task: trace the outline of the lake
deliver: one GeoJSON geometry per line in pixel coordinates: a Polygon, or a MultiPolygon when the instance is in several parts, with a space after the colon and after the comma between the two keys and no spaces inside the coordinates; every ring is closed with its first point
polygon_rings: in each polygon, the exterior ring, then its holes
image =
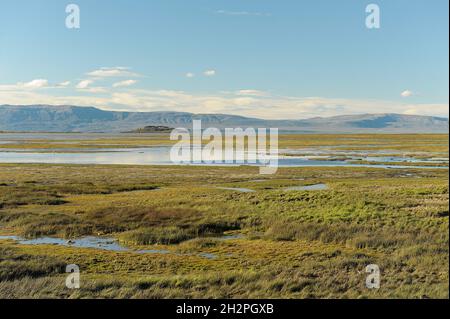
{"type": "MultiPolygon", "coordinates": [[[[170,159],[170,146],[153,146],[149,147],[121,148],[79,148],[19,149],[0,148],[0,163],[35,163],[58,164],[97,164],[128,165],[176,165],[170,159]]],[[[283,167],[309,167],[313,166],[332,167],[342,166],[349,167],[409,168],[437,168],[423,165],[420,163],[437,163],[448,164],[448,158],[428,159],[421,159],[404,156],[371,156],[368,152],[340,151],[348,156],[344,159],[335,158],[325,155],[323,148],[314,148],[291,150],[293,149],[278,150],[282,154],[286,154],[290,156],[279,155],[278,166],[283,167]],[[373,162],[373,164],[354,163],[359,160],[373,162]],[[400,163],[414,163],[414,166],[406,165],[400,163]],[[385,165],[390,162],[394,165],[385,165]]],[[[133,134],[76,134],[54,133],[5,133],[0,135],[0,144],[18,144],[33,140],[43,140],[71,145],[71,140],[96,140],[104,138],[110,139],[129,138],[141,138],[146,136],[133,134]]],[[[237,164],[183,164],[186,165],[239,165],[237,164]]],[[[448,169],[448,167],[437,167],[443,169],[448,169]]],[[[388,149],[384,154],[390,154],[388,149]]],[[[256,166],[259,164],[247,164],[256,166]]]]}

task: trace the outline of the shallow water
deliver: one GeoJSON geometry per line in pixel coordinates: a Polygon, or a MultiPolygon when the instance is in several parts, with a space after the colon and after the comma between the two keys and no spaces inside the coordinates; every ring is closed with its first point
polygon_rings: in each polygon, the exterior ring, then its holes
{"type": "MultiPolygon", "coordinates": [[[[87,152],[63,153],[50,153],[6,151],[0,151],[0,163],[30,163],[53,164],[69,164],[128,165],[181,165],[170,162],[170,147],[162,146],[164,147],[135,148],[129,149],[87,150],[87,152]]],[[[305,157],[279,157],[278,164],[279,167],[367,167],[390,168],[407,168],[411,169],[418,168],[430,169],[434,168],[447,169],[449,167],[411,166],[376,164],[371,165],[367,164],[362,164],[350,163],[344,160],[324,160],[305,157]]],[[[180,164],[184,165],[217,166],[235,166],[240,165],[235,163],[229,164],[211,164],[201,163],[199,164],[180,164]]],[[[247,164],[245,165],[258,166],[258,164],[247,164]]],[[[393,163],[398,161],[391,160],[393,163]]],[[[415,161],[419,164],[421,162],[415,161]]]]}
{"type": "Polygon", "coordinates": [[[357,160],[361,160],[373,162],[385,162],[398,163],[402,162],[413,163],[429,163],[444,164],[448,164],[449,160],[445,158],[436,159],[432,158],[428,159],[424,159],[409,157],[377,157],[365,156],[367,157],[355,158],[351,158],[357,160]]]}
{"type": "Polygon", "coordinates": [[[212,253],[200,253],[199,256],[209,259],[217,259],[217,255],[212,253]]]}
{"type": "Polygon", "coordinates": [[[227,190],[240,192],[247,193],[254,192],[256,191],[251,189],[245,188],[241,188],[225,187],[217,187],[217,189],[227,190]]]}
{"type": "Polygon", "coordinates": [[[111,238],[105,238],[90,236],[77,239],[67,240],[59,238],[44,237],[40,238],[32,239],[26,239],[16,236],[0,236],[0,239],[9,239],[17,241],[19,244],[28,245],[56,245],[69,247],[86,248],[92,248],[105,250],[112,251],[130,251],[130,249],[120,245],[115,239],[111,238]]]}
{"type": "Polygon", "coordinates": [[[220,240],[225,240],[223,241],[229,240],[240,239],[244,238],[244,235],[240,234],[235,234],[231,235],[225,235],[221,237],[217,238],[220,240]]]}
{"type": "Polygon", "coordinates": [[[318,184],[303,186],[297,186],[287,187],[283,189],[286,191],[310,191],[327,190],[328,188],[329,187],[325,184],[320,183],[322,184],[318,184]]]}
{"type": "MultiPolygon", "coordinates": [[[[200,252],[195,254],[182,254],[163,249],[154,249],[134,250],[126,247],[119,244],[117,240],[113,238],[108,238],[89,236],[77,239],[71,239],[69,240],[58,238],[45,237],[28,240],[18,236],[0,236],[0,240],[13,240],[22,245],[55,245],[68,247],[96,249],[119,252],[131,252],[141,254],[172,254],[182,256],[190,256],[195,255],[209,259],[217,259],[218,257],[216,254],[200,252]]],[[[226,235],[216,239],[223,240],[228,240],[241,238],[240,235],[226,235]]]]}
{"type": "MultiPolygon", "coordinates": [[[[170,159],[170,146],[155,146],[151,147],[121,148],[101,149],[90,148],[84,149],[75,148],[67,149],[49,149],[45,150],[33,149],[0,149],[0,163],[36,163],[59,164],[87,164],[142,165],[175,165],[170,159]]],[[[300,149],[279,149],[280,154],[289,154],[298,156],[279,156],[278,167],[315,167],[319,166],[328,167],[344,166],[353,167],[369,167],[390,168],[394,165],[348,163],[353,160],[362,160],[374,162],[390,162],[394,163],[409,162],[417,163],[417,166],[407,166],[395,165],[396,168],[435,168],[426,166],[420,166],[420,163],[441,163],[448,164],[448,158],[420,159],[404,156],[388,156],[398,151],[387,150],[357,151],[334,150],[329,146],[300,149]],[[335,159],[327,155],[331,152],[347,156],[350,160],[335,159]],[[369,156],[375,154],[385,154],[383,157],[369,156]]],[[[129,137],[144,138],[146,134],[112,134],[90,133],[1,133],[0,138],[0,144],[17,143],[40,139],[55,142],[61,141],[67,144],[74,143],[70,140],[94,140],[107,138],[109,139],[129,137]]],[[[216,166],[229,165],[236,166],[240,163],[226,164],[184,164],[188,165],[212,165],[216,166]]],[[[260,164],[245,164],[254,166],[260,164]]],[[[448,167],[439,167],[441,168],[448,169],[448,167]]],[[[341,147],[346,145],[333,146],[341,147]]],[[[157,136],[152,133],[152,137],[157,136]]]]}
{"type": "Polygon", "coordinates": [[[163,135],[165,134],[151,133],[147,134],[143,133],[136,133],[138,134],[129,133],[125,134],[121,133],[0,133],[0,140],[26,141],[33,140],[47,140],[51,141],[72,140],[94,140],[108,138],[116,139],[115,138],[142,137],[150,136],[154,137],[159,135],[163,135]]]}
{"type": "Polygon", "coordinates": [[[149,148],[115,149],[99,150],[91,149],[87,152],[71,153],[49,153],[27,152],[6,152],[0,151],[0,162],[7,163],[30,163],[75,164],[116,164],[139,165],[165,165],[173,164],[170,160],[170,147],[151,147],[149,148]]]}
{"type": "MultiPolygon", "coordinates": [[[[416,158],[413,156],[409,156],[409,154],[419,156],[428,157],[431,153],[418,151],[414,152],[403,152],[396,150],[390,150],[388,149],[384,150],[380,149],[374,150],[336,150],[331,146],[322,146],[324,147],[319,147],[299,149],[286,149],[280,150],[280,154],[286,154],[294,157],[310,159],[331,159],[341,157],[347,157],[353,160],[357,159],[390,162],[390,161],[397,162],[407,161],[416,162],[432,162],[436,161],[448,163],[449,159],[448,157],[422,158],[416,158]]],[[[445,155],[447,153],[433,152],[435,156],[445,155]]],[[[339,145],[339,148],[345,147],[346,145],[339,145]]],[[[351,145],[347,145],[348,147],[354,147],[351,145]]]]}

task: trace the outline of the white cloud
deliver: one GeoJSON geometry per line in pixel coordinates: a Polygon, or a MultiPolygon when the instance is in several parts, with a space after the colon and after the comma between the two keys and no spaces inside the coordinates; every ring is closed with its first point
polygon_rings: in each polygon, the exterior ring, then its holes
{"type": "Polygon", "coordinates": [[[448,104],[400,104],[396,102],[373,100],[336,99],[331,98],[279,96],[275,97],[267,96],[236,96],[235,92],[212,94],[191,94],[183,91],[161,90],[154,91],[148,90],[131,90],[122,94],[114,94],[114,100],[107,104],[110,108],[123,110],[158,111],[180,111],[198,113],[217,113],[236,114],[244,116],[272,119],[299,119],[319,116],[323,117],[347,114],[380,113],[392,113],[411,114],[414,109],[416,114],[429,115],[448,116],[448,104]]]}
{"type": "Polygon", "coordinates": [[[76,86],[77,89],[86,89],[93,83],[95,82],[92,80],[83,80],[79,82],[76,86]]]}
{"type": "Polygon", "coordinates": [[[90,106],[94,106],[101,107],[109,103],[109,99],[92,96],[54,96],[56,95],[38,93],[38,91],[21,90],[9,91],[0,91],[0,99],[4,104],[19,105],[45,104],[52,105],[69,105],[90,106]]]}
{"type": "Polygon", "coordinates": [[[136,73],[130,71],[130,69],[125,67],[103,67],[101,68],[87,73],[87,75],[92,77],[99,78],[121,77],[139,77],[140,75],[136,73]]]}
{"type": "Polygon", "coordinates": [[[443,116],[448,117],[448,102],[432,104],[417,104],[378,100],[361,100],[338,98],[307,97],[271,95],[267,92],[251,89],[245,89],[237,91],[196,94],[183,91],[137,89],[130,87],[125,87],[119,92],[103,87],[93,87],[94,79],[79,81],[73,94],[61,96],[57,86],[51,87],[44,81],[32,81],[25,83],[0,85],[0,103],[5,104],[38,104],[95,106],[103,109],[137,111],[177,111],[197,113],[222,113],[270,119],[299,119],[319,116],[323,117],[347,114],[380,113],[393,113],[443,116]],[[40,87],[46,90],[31,89],[40,87]]]}
{"type": "Polygon", "coordinates": [[[76,85],[76,89],[81,92],[92,93],[107,93],[108,91],[106,88],[102,87],[91,87],[91,83],[92,84],[95,82],[92,80],[82,80],[76,85]]]}
{"type": "Polygon", "coordinates": [[[114,83],[112,86],[115,88],[120,87],[128,87],[133,85],[137,83],[137,81],[135,80],[133,80],[129,79],[131,80],[126,80],[114,83]]]}
{"type": "Polygon", "coordinates": [[[18,83],[18,86],[22,86],[25,88],[34,89],[43,88],[48,86],[48,80],[44,79],[36,79],[29,82],[23,83],[18,83]]]}
{"type": "Polygon", "coordinates": [[[205,76],[210,76],[208,77],[212,76],[215,76],[216,74],[216,70],[212,69],[208,69],[210,70],[206,70],[204,73],[205,76]]]}
{"type": "Polygon", "coordinates": [[[413,92],[409,90],[406,90],[402,92],[401,95],[403,97],[409,97],[415,94],[413,92]]]}
{"type": "Polygon", "coordinates": [[[19,82],[15,84],[0,85],[0,91],[5,91],[24,90],[33,90],[45,88],[50,88],[48,84],[48,80],[44,79],[37,79],[27,82],[19,82]]]}
{"type": "Polygon", "coordinates": [[[234,93],[237,95],[242,96],[256,96],[260,97],[269,96],[269,93],[264,91],[248,89],[244,90],[240,90],[234,93]]]}
{"type": "Polygon", "coordinates": [[[410,115],[420,115],[419,111],[420,112],[417,108],[412,107],[412,108],[406,110],[403,114],[410,115]]]}
{"type": "Polygon", "coordinates": [[[58,84],[57,83],[57,87],[66,87],[70,85],[72,83],[69,81],[65,81],[63,82],[62,82],[58,84]]]}
{"type": "Polygon", "coordinates": [[[106,88],[102,87],[89,87],[87,88],[86,88],[82,90],[83,92],[94,93],[106,93],[109,91],[106,88]]]}
{"type": "Polygon", "coordinates": [[[241,98],[236,98],[232,100],[233,104],[237,106],[249,106],[254,105],[254,104],[259,102],[259,100],[251,97],[239,97],[241,98]]]}
{"type": "Polygon", "coordinates": [[[188,78],[192,78],[195,77],[195,74],[190,72],[189,72],[184,75],[188,78]]]}

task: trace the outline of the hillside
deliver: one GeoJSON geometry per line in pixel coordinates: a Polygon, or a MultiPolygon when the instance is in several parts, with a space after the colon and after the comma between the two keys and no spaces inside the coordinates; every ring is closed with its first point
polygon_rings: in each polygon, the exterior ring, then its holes
{"type": "Polygon", "coordinates": [[[395,114],[377,114],[347,115],[332,117],[324,117],[296,120],[267,120],[222,114],[196,114],[181,112],[123,112],[107,111],[92,107],[39,105],[23,106],[0,105],[0,131],[16,131],[79,132],[117,132],[132,131],[142,127],[151,126],[191,127],[193,119],[201,119],[203,127],[216,127],[220,128],[231,127],[276,127],[283,131],[290,131],[310,133],[443,133],[448,133],[448,119],[437,117],[395,114]]]}

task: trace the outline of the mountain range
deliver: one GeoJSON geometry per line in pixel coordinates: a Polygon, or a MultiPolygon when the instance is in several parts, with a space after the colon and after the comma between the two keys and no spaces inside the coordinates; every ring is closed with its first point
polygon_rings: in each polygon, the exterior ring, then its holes
{"type": "Polygon", "coordinates": [[[192,120],[197,119],[202,120],[202,128],[213,127],[221,128],[248,127],[273,127],[278,128],[282,131],[289,131],[301,133],[449,133],[449,123],[448,118],[414,115],[408,115],[391,113],[379,114],[346,115],[330,117],[319,117],[295,120],[268,120],[223,114],[197,114],[182,112],[130,112],[108,111],[92,107],[39,105],[0,105],[0,131],[61,132],[124,132],[147,126],[192,127],[192,120]]]}

